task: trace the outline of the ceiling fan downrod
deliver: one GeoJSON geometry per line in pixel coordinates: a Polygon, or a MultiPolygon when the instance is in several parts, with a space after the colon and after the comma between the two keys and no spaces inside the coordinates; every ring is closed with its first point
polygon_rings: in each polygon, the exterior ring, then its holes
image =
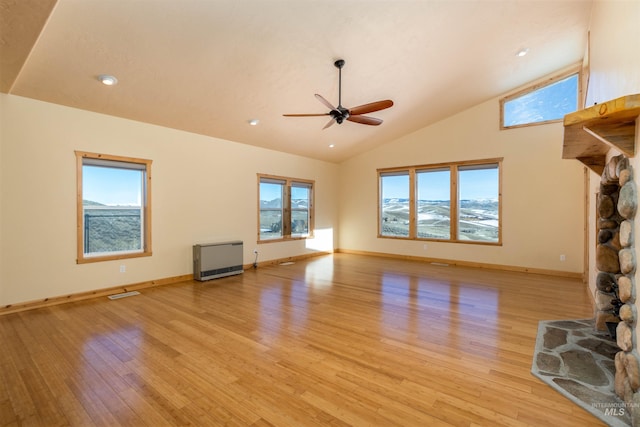
{"type": "Polygon", "coordinates": [[[348,109],[344,108],[341,103],[341,70],[345,64],[345,60],[339,59],[334,62],[334,66],[339,69],[339,100],[337,108],[336,106],[335,114],[331,114],[334,118],[338,124],[340,124],[349,117],[349,113],[348,109]]]}

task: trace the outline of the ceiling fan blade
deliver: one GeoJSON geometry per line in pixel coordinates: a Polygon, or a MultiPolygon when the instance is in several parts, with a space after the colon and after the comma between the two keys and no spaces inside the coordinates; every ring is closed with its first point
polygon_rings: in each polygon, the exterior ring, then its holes
{"type": "Polygon", "coordinates": [[[382,124],[383,120],[376,118],[366,116],[356,115],[357,116],[350,115],[346,120],[357,123],[376,126],[382,124]]]}
{"type": "Polygon", "coordinates": [[[325,98],[318,94],[314,94],[317,99],[331,110],[335,110],[335,107],[328,101],[325,98]]]}
{"type": "Polygon", "coordinates": [[[317,114],[283,114],[283,116],[288,117],[308,117],[323,116],[330,115],[330,113],[321,113],[317,114]]]}
{"type": "Polygon", "coordinates": [[[379,101],[367,104],[362,105],[349,109],[349,114],[353,116],[354,115],[359,115],[377,111],[389,108],[394,105],[393,101],[389,100],[382,100],[384,101],[379,101]]]}
{"type": "Polygon", "coordinates": [[[328,128],[333,125],[336,121],[333,117],[323,128],[323,130],[328,128]]]}

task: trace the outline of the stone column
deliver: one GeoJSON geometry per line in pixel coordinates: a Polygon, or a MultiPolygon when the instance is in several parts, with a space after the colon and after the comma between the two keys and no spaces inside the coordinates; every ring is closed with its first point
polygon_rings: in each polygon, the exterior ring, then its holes
{"type": "MultiPolygon", "coordinates": [[[[596,308],[599,313],[601,309],[609,310],[606,315],[600,314],[602,321],[609,321],[611,315],[617,318],[616,341],[621,350],[615,357],[615,393],[628,404],[627,409],[631,412],[633,426],[640,426],[640,360],[636,351],[635,332],[637,317],[635,302],[635,286],[634,279],[637,265],[634,244],[634,220],[638,202],[636,185],[633,179],[633,171],[627,159],[621,155],[611,159],[602,175],[600,198],[604,200],[607,195],[615,205],[614,212],[610,212],[609,201],[599,202],[600,223],[609,221],[618,223],[615,228],[599,227],[597,258],[601,252],[604,258],[597,262],[599,270],[596,289],[596,308]],[[610,264],[615,257],[618,261],[618,271],[600,270],[601,266],[610,270],[615,268],[610,264]],[[600,234],[607,234],[607,230],[612,235],[605,243],[601,243],[600,234]],[[611,191],[610,187],[615,183],[616,191],[611,191]],[[617,248],[615,256],[610,252],[617,248]],[[606,307],[607,300],[611,307],[606,307]],[[602,250],[601,245],[607,246],[602,250]],[[602,217],[610,213],[608,217],[602,217]]],[[[595,316],[597,328],[599,314],[595,316]]]]}
{"type": "Polygon", "coordinates": [[[598,271],[596,283],[595,303],[596,307],[595,320],[596,330],[608,331],[608,323],[613,329],[620,320],[618,314],[619,304],[617,296],[618,280],[621,274],[619,254],[622,247],[620,241],[620,224],[623,219],[617,209],[618,205],[620,189],[619,180],[619,167],[625,163],[621,155],[611,159],[609,163],[605,168],[601,178],[600,189],[597,202],[598,228],[596,254],[596,267],[598,271]]]}

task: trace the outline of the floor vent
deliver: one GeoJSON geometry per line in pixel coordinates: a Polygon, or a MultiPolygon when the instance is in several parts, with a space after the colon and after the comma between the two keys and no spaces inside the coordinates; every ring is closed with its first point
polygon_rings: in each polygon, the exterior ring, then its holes
{"type": "Polygon", "coordinates": [[[447,267],[450,265],[446,263],[435,262],[431,262],[431,265],[447,267]]]}
{"type": "Polygon", "coordinates": [[[140,295],[140,292],[136,291],[131,291],[122,293],[118,294],[110,295],[107,297],[112,300],[114,300],[127,297],[138,295],[140,295]]]}
{"type": "Polygon", "coordinates": [[[283,262],[278,265],[284,266],[288,265],[292,265],[295,263],[293,262],[283,262]]]}

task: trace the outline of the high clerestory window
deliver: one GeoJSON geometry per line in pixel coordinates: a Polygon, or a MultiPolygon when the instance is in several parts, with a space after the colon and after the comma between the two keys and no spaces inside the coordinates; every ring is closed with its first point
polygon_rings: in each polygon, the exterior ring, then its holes
{"type": "Polygon", "coordinates": [[[258,212],[258,241],[263,242],[312,237],[314,216],[313,199],[314,181],[258,174],[258,212]]]}
{"type": "Polygon", "coordinates": [[[561,121],[566,114],[577,111],[580,98],[580,72],[578,68],[570,72],[551,78],[544,82],[533,85],[513,94],[500,99],[500,112],[501,120],[500,125],[501,129],[507,129],[533,125],[543,124],[561,121]]]}
{"type": "Polygon", "coordinates": [[[378,237],[420,240],[430,240],[465,243],[501,244],[501,168],[502,158],[495,159],[384,169],[378,169],[379,193],[379,223],[378,237]]]}
{"type": "Polygon", "coordinates": [[[77,262],[81,263],[146,256],[151,256],[151,160],[140,159],[76,151],[77,167],[77,262]]]}

